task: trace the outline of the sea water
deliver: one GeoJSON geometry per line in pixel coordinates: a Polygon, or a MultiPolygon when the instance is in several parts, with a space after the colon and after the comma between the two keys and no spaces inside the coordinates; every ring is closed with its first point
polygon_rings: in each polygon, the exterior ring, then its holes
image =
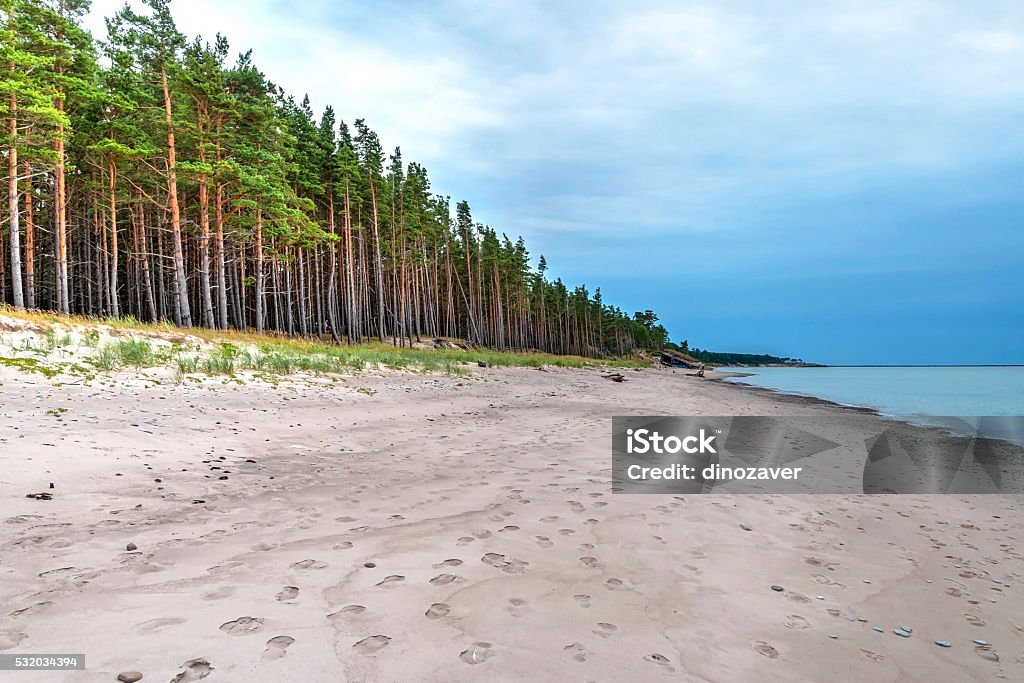
{"type": "Polygon", "coordinates": [[[1024,419],[977,421],[967,428],[941,420],[933,420],[934,416],[1024,416],[1024,366],[893,367],[721,368],[721,370],[753,373],[748,377],[728,379],[787,393],[815,397],[845,405],[872,408],[884,415],[926,424],[941,424],[959,431],[973,431],[976,427],[981,434],[1024,442],[1024,419]]]}

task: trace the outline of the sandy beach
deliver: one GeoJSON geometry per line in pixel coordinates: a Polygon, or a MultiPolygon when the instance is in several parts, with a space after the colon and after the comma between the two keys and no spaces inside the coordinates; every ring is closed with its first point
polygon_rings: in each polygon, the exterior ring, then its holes
{"type": "Polygon", "coordinates": [[[609,432],[613,415],[840,415],[855,421],[882,418],[658,368],[625,371],[627,382],[610,383],[595,370],[472,367],[472,377],[369,371],[331,380],[311,377],[272,384],[221,379],[181,384],[144,382],[130,369],[98,381],[69,383],[0,366],[0,652],[86,654],[87,671],[4,673],[12,681],[114,681],[120,672],[139,671],[146,681],[466,681],[470,680],[945,681],[1024,679],[1024,561],[1019,544],[1023,518],[1019,499],[1007,496],[618,495],[611,492],[609,432]],[[53,500],[25,498],[47,490],[53,500]],[[910,638],[892,633],[910,626],[910,638]]]}

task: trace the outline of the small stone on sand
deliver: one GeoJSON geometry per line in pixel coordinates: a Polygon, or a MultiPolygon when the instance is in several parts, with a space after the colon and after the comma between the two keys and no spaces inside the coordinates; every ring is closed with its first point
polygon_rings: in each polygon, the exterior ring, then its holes
{"type": "Polygon", "coordinates": [[[772,585],[770,589],[777,592],[781,592],[785,589],[782,586],[778,585],[772,585]]]}
{"type": "Polygon", "coordinates": [[[131,542],[127,544],[126,549],[128,551],[133,551],[137,550],[137,544],[131,542]]]}
{"type": "Polygon", "coordinates": [[[941,647],[947,648],[951,647],[951,643],[949,641],[945,640],[937,640],[936,639],[935,644],[941,647]]]}
{"type": "Polygon", "coordinates": [[[120,672],[116,680],[122,683],[134,683],[141,680],[143,677],[142,673],[135,671],[120,672]]]}

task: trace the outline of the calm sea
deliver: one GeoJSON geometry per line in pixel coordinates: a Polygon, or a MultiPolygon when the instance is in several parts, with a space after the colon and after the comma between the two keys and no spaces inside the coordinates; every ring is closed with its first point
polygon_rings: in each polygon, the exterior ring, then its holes
{"type": "MultiPolygon", "coordinates": [[[[1024,416],[1024,366],[1005,367],[837,367],[815,368],[736,368],[736,372],[751,372],[752,376],[730,380],[790,393],[821,398],[845,405],[874,408],[884,415],[908,419],[913,422],[934,423],[931,416],[1024,416]]],[[[1024,443],[1024,434],[1020,433],[1024,419],[996,421],[985,421],[980,430],[983,434],[1005,438],[1024,443]]],[[[937,421],[948,426],[955,426],[946,421],[937,421]]]]}

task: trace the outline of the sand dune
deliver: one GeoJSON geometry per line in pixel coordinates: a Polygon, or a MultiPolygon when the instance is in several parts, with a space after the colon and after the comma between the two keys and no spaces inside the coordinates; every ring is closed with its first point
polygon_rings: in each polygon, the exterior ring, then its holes
{"type": "Polygon", "coordinates": [[[120,672],[140,671],[145,681],[670,680],[742,681],[847,680],[900,681],[1024,680],[1024,607],[1020,501],[1006,496],[617,495],[610,492],[610,417],[645,414],[836,414],[840,409],[703,380],[665,369],[629,371],[624,383],[609,383],[592,370],[473,369],[474,377],[370,372],[333,382],[154,384],[130,379],[56,386],[58,381],[0,366],[0,652],[85,653],[88,671],[8,674],[19,681],[114,681],[120,672]],[[26,499],[25,494],[51,491],[53,500],[26,499]]]}

